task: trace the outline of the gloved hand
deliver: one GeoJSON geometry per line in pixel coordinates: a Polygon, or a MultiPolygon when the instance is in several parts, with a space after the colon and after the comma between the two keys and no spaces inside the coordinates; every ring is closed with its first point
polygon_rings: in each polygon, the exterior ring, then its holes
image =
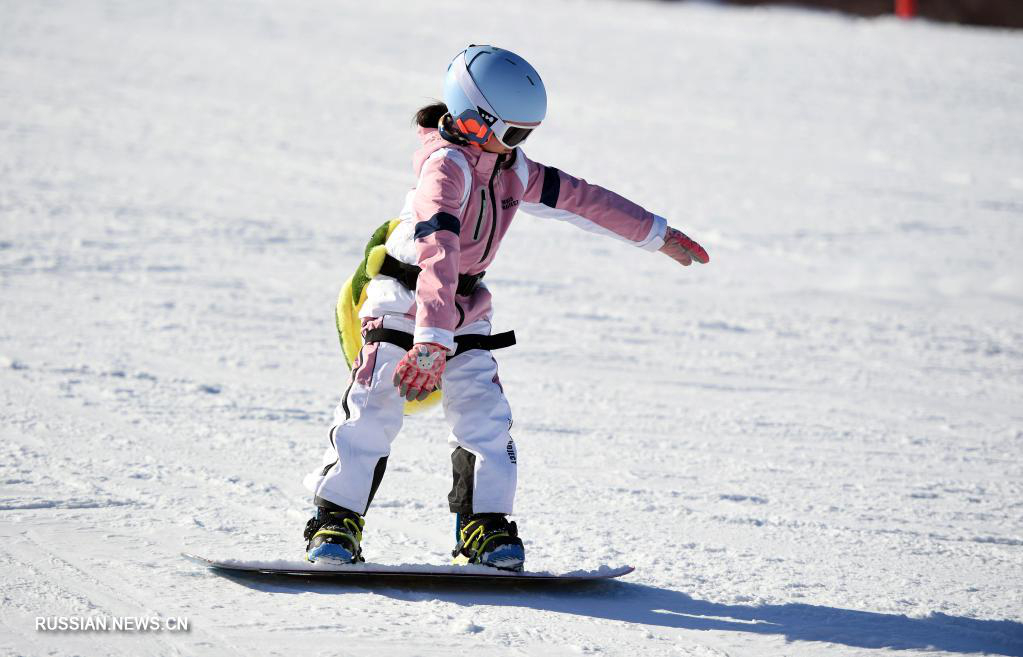
{"type": "Polygon", "coordinates": [[[393,383],[398,389],[400,395],[411,401],[415,400],[420,401],[424,399],[439,386],[440,380],[446,364],[447,351],[443,346],[433,343],[416,343],[398,364],[394,372],[393,383]]]}
{"type": "Polygon", "coordinates": [[[688,266],[695,260],[703,265],[709,262],[709,256],[704,248],[680,231],[669,226],[666,230],[665,243],[659,250],[683,265],[688,266]]]}

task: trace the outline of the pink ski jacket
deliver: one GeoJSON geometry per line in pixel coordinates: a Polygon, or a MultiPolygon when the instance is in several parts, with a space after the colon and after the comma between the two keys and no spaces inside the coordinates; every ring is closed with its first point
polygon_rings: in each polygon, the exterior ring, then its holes
{"type": "Polygon", "coordinates": [[[449,142],[435,129],[419,128],[422,145],[412,159],[419,183],[408,194],[401,216],[402,222],[387,239],[387,252],[399,260],[422,268],[414,293],[392,278],[380,274],[368,285],[367,300],[359,314],[365,318],[397,313],[415,319],[414,342],[433,342],[455,351],[454,335],[466,326],[491,317],[491,294],[482,282],[468,297],[455,294],[459,275],[483,273],[494,259],[518,209],[539,217],[569,222],[589,231],[608,235],[653,252],[663,245],[667,221],[613,192],[527,158],[520,148],[505,156],[449,142]]]}

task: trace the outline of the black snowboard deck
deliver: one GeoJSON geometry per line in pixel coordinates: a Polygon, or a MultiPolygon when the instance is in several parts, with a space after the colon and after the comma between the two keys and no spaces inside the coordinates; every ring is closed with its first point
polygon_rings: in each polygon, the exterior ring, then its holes
{"type": "Polygon", "coordinates": [[[576,583],[615,579],[633,572],[634,568],[630,566],[611,567],[603,566],[596,570],[559,573],[525,571],[521,572],[503,571],[483,566],[473,565],[462,566],[452,565],[447,566],[418,564],[388,565],[367,563],[348,565],[320,565],[302,562],[284,561],[265,561],[215,560],[188,553],[181,553],[184,558],[220,574],[277,576],[323,580],[381,580],[385,581],[418,580],[444,582],[465,581],[531,583],[576,583]]]}

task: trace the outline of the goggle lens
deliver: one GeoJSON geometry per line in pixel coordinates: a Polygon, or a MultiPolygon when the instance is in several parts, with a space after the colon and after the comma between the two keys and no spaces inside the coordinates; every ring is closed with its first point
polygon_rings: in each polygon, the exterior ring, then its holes
{"type": "Polygon", "coordinates": [[[510,148],[514,148],[526,140],[528,136],[532,133],[533,128],[522,128],[514,126],[508,126],[504,133],[499,139],[504,145],[510,148]]]}

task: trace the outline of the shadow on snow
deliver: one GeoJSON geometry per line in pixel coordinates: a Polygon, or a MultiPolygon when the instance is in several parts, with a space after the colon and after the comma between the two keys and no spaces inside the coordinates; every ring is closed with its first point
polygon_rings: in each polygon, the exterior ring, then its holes
{"type": "Polygon", "coordinates": [[[223,576],[245,586],[262,592],[335,594],[370,589],[376,594],[410,602],[441,600],[468,607],[482,605],[517,607],[673,629],[730,631],[783,636],[789,641],[814,641],[836,643],[858,648],[925,649],[962,653],[984,653],[1023,657],[1023,623],[1007,620],[982,620],[936,613],[919,618],[798,603],[753,606],[715,603],[694,598],[673,590],[621,582],[524,584],[496,591],[491,583],[466,581],[452,582],[428,582],[355,580],[347,584],[304,578],[235,574],[223,576]]]}

